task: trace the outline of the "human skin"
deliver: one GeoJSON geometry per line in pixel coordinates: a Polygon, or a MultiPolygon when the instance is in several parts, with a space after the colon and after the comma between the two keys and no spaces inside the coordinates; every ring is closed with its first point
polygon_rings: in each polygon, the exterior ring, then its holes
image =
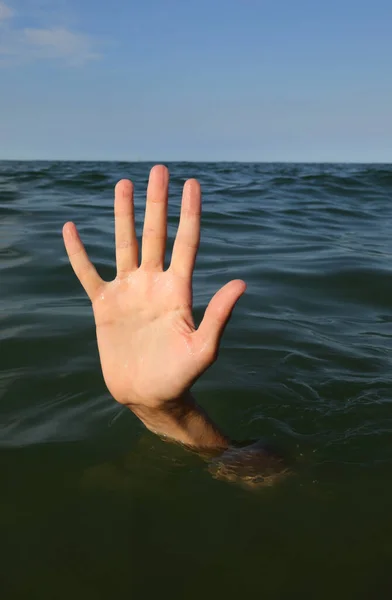
{"type": "Polygon", "coordinates": [[[229,447],[229,440],[196,402],[191,392],[192,385],[216,361],[222,335],[237,301],[247,288],[243,280],[232,280],[220,289],[209,302],[200,326],[196,328],[192,313],[192,279],[200,238],[201,192],[199,183],[193,179],[186,181],[183,191],[179,226],[173,248],[170,266],[165,271],[164,262],[167,237],[167,218],[169,175],[167,168],[157,164],[151,171],[148,184],[140,263],[134,220],[133,183],[123,179],[116,185],[114,208],[117,276],[112,282],[103,281],[90,261],[74,224],[69,222],[64,225],[63,236],[67,253],[73,269],[91,301],[95,320],[98,346],[103,376],[109,392],[117,402],[128,407],[151,431],[195,449],[223,451],[229,447]]]}

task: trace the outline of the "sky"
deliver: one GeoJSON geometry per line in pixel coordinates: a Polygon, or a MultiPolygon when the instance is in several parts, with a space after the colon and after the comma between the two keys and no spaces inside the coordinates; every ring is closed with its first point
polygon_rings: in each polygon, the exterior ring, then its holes
{"type": "Polygon", "coordinates": [[[0,159],[207,161],[392,162],[392,0],[15,0],[0,0],[0,159]]]}

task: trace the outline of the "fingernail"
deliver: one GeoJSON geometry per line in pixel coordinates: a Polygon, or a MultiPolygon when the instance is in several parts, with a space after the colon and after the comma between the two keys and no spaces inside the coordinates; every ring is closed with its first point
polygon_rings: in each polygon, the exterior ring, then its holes
{"type": "Polygon", "coordinates": [[[152,176],[155,182],[161,185],[166,185],[168,181],[169,176],[167,168],[163,165],[158,165],[154,166],[151,172],[151,176],[152,176]]]}

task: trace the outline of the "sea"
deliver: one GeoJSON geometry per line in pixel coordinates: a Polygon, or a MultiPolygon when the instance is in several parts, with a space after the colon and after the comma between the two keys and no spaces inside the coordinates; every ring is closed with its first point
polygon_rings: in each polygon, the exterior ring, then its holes
{"type": "Polygon", "coordinates": [[[148,175],[153,162],[30,162],[0,161],[0,597],[5,600],[86,600],[176,598],[187,600],[246,598],[320,600],[383,600],[392,596],[392,164],[170,163],[169,235],[168,258],[178,223],[182,186],[187,178],[198,178],[203,190],[202,237],[193,281],[195,322],[199,322],[212,295],[230,279],[244,279],[249,287],[234,311],[222,341],[219,358],[192,389],[198,402],[233,440],[267,440],[289,457],[290,474],[269,486],[252,487],[214,478],[206,458],[150,434],[128,409],[119,406],[106,390],[99,364],[91,305],[68,263],[61,235],[62,224],[75,221],[92,260],[105,280],[115,278],[113,188],[121,177],[134,181],[137,234],[142,231],[148,175]]]}

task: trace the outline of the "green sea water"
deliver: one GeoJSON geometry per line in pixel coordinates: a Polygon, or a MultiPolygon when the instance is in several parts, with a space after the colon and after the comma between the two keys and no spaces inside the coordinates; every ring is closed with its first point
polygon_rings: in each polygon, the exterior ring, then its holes
{"type": "Polygon", "coordinates": [[[204,460],[147,432],[130,412],[119,407],[107,393],[100,372],[91,307],[67,262],[60,231],[66,220],[74,221],[102,277],[114,278],[113,187],[118,179],[129,176],[135,183],[137,231],[141,233],[149,163],[2,162],[0,166],[0,595],[3,600],[90,600],[156,598],[206,599],[215,598],[315,599],[388,599],[392,593],[392,246],[392,165],[199,164],[171,163],[169,237],[172,242],[178,221],[182,185],[187,177],[198,177],[203,189],[202,240],[194,280],[195,320],[199,321],[212,294],[231,278],[243,278],[249,285],[225,333],[219,360],[193,388],[197,400],[234,440],[267,439],[289,456],[293,474],[274,486],[252,490],[213,478],[204,460]]]}

